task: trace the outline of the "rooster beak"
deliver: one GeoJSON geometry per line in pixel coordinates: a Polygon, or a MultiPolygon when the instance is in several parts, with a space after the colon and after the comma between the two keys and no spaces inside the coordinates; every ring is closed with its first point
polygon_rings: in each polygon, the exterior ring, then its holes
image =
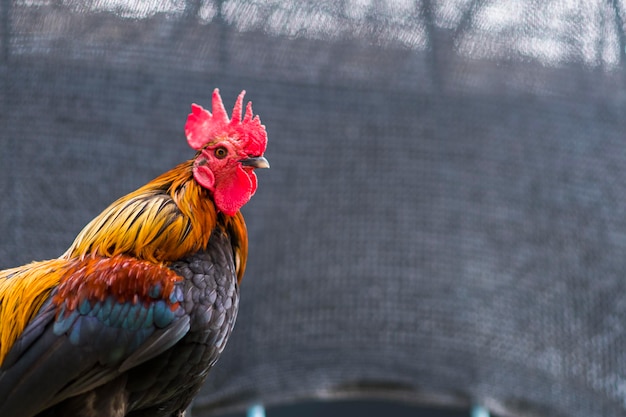
{"type": "Polygon", "coordinates": [[[266,158],[265,158],[261,156],[259,157],[252,157],[240,160],[240,163],[244,166],[249,166],[255,168],[270,168],[269,162],[268,162],[266,158]]]}

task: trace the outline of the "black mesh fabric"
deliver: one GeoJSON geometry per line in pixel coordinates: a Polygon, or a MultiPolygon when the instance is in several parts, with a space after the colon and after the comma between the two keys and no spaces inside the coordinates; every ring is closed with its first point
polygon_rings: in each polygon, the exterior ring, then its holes
{"type": "Polygon", "coordinates": [[[193,155],[182,130],[192,101],[209,107],[212,88],[219,87],[228,108],[243,88],[268,130],[270,171],[259,171],[259,191],[244,209],[250,232],[249,267],[241,289],[241,309],[234,335],[196,402],[192,416],[205,416],[254,403],[278,404],[313,398],[377,397],[461,407],[477,402],[504,416],[620,416],[626,414],[626,280],[626,157],[624,1],[427,0],[419,1],[244,1],[0,0],[0,266],[4,268],[61,255],[81,228],[110,202],[193,155]]]}

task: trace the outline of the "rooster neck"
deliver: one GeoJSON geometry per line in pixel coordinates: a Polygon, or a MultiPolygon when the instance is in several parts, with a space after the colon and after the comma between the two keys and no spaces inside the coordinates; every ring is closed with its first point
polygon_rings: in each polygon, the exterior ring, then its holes
{"type": "Polygon", "coordinates": [[[117,200],[94,219],[82,230],[63,257],[67,259],[78,257],[83,258],[90,255],[110,257],[122,254],[157,263],[167,263],[206,248],[212,232],[218,225],[229,234],[232,228],[237,235],[246,230],[242,215],[238,213],[232,217],[218,214],[210,194],[193,179],[192,169],[193,161],[187,161],[162,175],[135,191],[117,200]]]}

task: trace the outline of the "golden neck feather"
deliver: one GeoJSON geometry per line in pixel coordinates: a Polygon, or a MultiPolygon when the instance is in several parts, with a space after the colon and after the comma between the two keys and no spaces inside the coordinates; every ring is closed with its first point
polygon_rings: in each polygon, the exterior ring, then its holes
{"type": "Polygon", "coordinates": [[[193,180],[192,161],[188,161],[161,175],[139,189],[117,200],[84,227],[62,258],[84,257],[90,254],[109,257],[122,254],[154,262],[166,262],[175,260],[206,247],[217,220],[216,210],[208,192],[193,180]]]}

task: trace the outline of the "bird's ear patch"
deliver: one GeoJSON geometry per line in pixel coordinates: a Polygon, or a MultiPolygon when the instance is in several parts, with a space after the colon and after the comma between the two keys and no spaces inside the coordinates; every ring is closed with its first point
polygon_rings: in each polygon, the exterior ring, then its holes
{"type": "Polygon", "coordinates": [[[193,171],[194,179],[203,187],[213,192],[215,188],[215,177],[208,165],[206,159],[200,157],[194,162],[193,171]]]}

